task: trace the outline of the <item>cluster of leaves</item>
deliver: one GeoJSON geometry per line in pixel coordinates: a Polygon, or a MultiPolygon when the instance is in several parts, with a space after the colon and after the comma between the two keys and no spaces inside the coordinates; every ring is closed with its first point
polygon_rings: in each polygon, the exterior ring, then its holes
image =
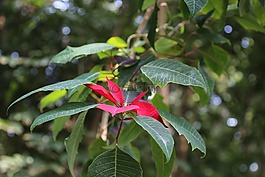
{"type": "MultiPolygon", "coordinates": [[[[227,7],[235,4],[235,2],[222,1],[217,7],[223,6],[221,12],[214,8],[216,4],[211,1],[197,1],[185,0],[182,5],[183,15],[186,11],[185,7],[189,9],[190,17],[194,17],[201,9],[203,14],[194,18],[199,27],[196,35],[186,36],[190,33],[184,30],[185,26],[172,29],[170,25],[165,28],[169,31],[167,36],[162,36],[157,40],[155,40],[154,31],[156,27],[150,27],[148,37],[150,44],[155,50],[145,50],[143,46],[147,44],[143,41],[139,41],[131,47],[119,37],[114,37],[108,40],[107,43],[97,43],[89,44],[79,47],[68,47],[53,58],[50,62],[64,64],[91,54],[97,54],[100,59],[104,59],[107,64],[108,70],[104,70],[103,65],[97,65],[88,73],[83,74],[73,79],[42,87],[31,92],[19,98],[10,105],[11,106],[29,96],[40,91],[54,91],[41,100],[41,105],[42,109],[62,97],[66,96],[69,101],[60,107],[42,114],[35,119],[31,126],[31,131],[37,126],[49,121],[53,121],[57,128],[53,130],[54,138],[56,136],[70,116],[81,113],[78,118],[71,134],[65,141],[66,148],[68,155],[68,162],[71,173],[75,176],[73,168],[77,152],[78,146],[82,139],[84,121],[88,110],[96,107],[112,113],[112,116],[119,120],[120,124],[115,148],[110,145],[111,150],[105,152],[96,157],[88,168],[87,176],[93,176],[103,174],[109,176],[123,174],[141,176],[142,170],[138,161],[133,158],[125,147],[138,137],[140,133],[144,130],[151,136],[151,147],[159,176],[168,176],[173,166],[174,152],[173,154],[174,141],[171,134],[161,123],[157,121],[153,114],[141,113],[139,106],[132,107],[132,100],[137,98],[139,94],[135,86],[139,81],[156,86],[164,87],[170,83],[178,84],[186,86],[191,86],[200,96],[203,104],[208,103],[213,91],[213,82],[209,77],[200,64],[200,62],[206,65],[211,71],[220,76],[226,69],[229,58],[228,52],[216,44],[230,44],[229,40],[209,29],[204,27],[206,20],[211,17],[216,21],[216,29],[223,27],[223,21],[227,7]],[[115,104],[121,110],[115,110],[111,107],[101,106],[104,104],[96,104],[85,102],[87,97],[94,94],[84,86],[106,81],[106,77],[111,79],[115,79],[120,87],[129,87],[124,93],[125,97],[117,97],[110,86],[109,93],[114,99],[114,101],[104,94],[108,91],[103,89],[99,91],[88,86],[95,91],[115,104]],[[191,59],[195,59],[190,62],[185,61],[187,55],[191,59]],[[128,120],[129,124],[123,127],[123,122],[128,120]],[[125,139],[129,131],[131,135],[129,139],[125,139]],[[126,109],[120,108],[124,103],[127,107],[126,109]],[[190,40],[184,40],[188,37],[190,40]],[[157,59],[162,57],[166,59],[157,59]],[[117,99],[121,100],[117,103],[117,99]]],[[[180,135],[184,135],[187,140],[191,143],[192,149],[198,148],[201,152],[206,153],[206,148],[203,140],[197,131],[183,118],[171,114],[164,110],[155,110],[160,107],[158,103],[152,103],[158,108],[152,107],[156,114],[171,125],[180,135]]],[[[248,24],[251,20],[244,21],[241,17],[235,18],[241,26],[247,28],[263,32],[259,23],[254,23],[248,24]]],[[[144,1],[143,10],[149,7],[157,1],[144,1]]],[[[240,1],[241,16],[246,16],[242,7],[246,7],[244,1],[240,1]]],[[[158,8],[152,13],[157,14],[158,8]]],[[[138,90],[142,92],[147,90],[138,90]]],[[[142,109],[146,108],[145,104],[142,109]]]]}

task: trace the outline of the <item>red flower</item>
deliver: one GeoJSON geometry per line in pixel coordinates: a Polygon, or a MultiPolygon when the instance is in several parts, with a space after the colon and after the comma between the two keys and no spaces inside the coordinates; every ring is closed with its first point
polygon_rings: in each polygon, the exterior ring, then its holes
{"type": "Polygon", "coordinates": [[[85,86],[89,87],[89,88],[98,93],[109,100],[110,101],[115,104],[115,106],[104,104],[98,104],[97,108],[108,112],[112,114],[112,116],[113,116],[120,113],[128,111],[132,111],[136,112],[138,116],[148,116],[153,118],[157,120],[163,124],[165,127],[165,125],[157,110],[152,104],[142,100],[139,100],[148,92],[143,92],[138,95],[130,104],[126,105],[124,101],[124,98],[123,93],[120,87],[114,82],[113,82],[107,78],[107,80],[109,91],[106,90],[103,86],[95,84],[85,84],[85,86]]]}

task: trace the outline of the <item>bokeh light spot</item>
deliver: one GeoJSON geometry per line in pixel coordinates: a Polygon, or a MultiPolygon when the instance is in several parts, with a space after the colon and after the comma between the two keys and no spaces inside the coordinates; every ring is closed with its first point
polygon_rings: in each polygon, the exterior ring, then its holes
{"type": "Polygon", "coordinates": [[[229,34],[232,33],[233,30],[232,26],[228,25],[227,24],[224,28],[225,33],[229,34]]]}
{"type": "Polygon", "coordinates": [[[249,168],[251,172],[255,172],[259,169],[259,165],[255,162],[254,162],[250,164],[249,168]]]}
{"type": "Polygon", "coordinates": [[[227,122],[227,126],[232,127],[233,127],[237,126],[238,122],[239,121],[235,118],[228,118],[226,124],[227,122]]]}

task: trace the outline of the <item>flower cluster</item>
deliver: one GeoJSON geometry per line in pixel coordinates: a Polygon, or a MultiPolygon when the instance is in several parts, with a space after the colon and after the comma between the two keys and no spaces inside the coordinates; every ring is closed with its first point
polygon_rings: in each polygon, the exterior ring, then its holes
{"type": "Polygon", "coordinates": [[[114,82],[110,80],[107,77],[107,81],[109,90],[108,92],[103,86],[96,84],[85,84],[85,87],[86,86],[104,97],[114,104],[114,107],[113,105],[103,104],[102,103],[98,104],[97,108],[109,112],[113,117],[117,114],[126,112],[131,111],[135,112],[138,116],[147,116],[155,119],[160,122],[165,126],[162,119],[157,110],[152,104],[141,99],[147,92],[148,91],[140,93],[137,97],[135,97],[131,103],[125,103],[122,89],[114,82]]]}

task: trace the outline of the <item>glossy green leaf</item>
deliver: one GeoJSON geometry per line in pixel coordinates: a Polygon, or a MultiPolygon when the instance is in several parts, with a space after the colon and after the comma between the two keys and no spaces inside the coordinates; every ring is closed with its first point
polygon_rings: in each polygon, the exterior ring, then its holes
{"type": "Polygon", "coordinates": [[[76,59],[84,57],[88,55],[95,54],[103,51],[110,50],[115,47],[114,46],[110,44],[102,43],[91,43],[93,44],[89,44],[78,47],[73,47],[67,46],[66,49],[65,49],[53,57],[50,62],[53,63],[60,63],[64,64],[73,60],[74,59],[76,59]]]}
{"type": "Polygon", "coordinates": [[[168,121],[168,123],[172,125],[175,130],[180,134],[178,135],[183,135],[190,144],[191,144],[192,150],[196,149],[196,148],[206,155],[206,148],[205,143],[202,137],[201,136],[191,124],[183,118],[181,117],[175,116],[165,111],[159,110],[159,114],[166,120],[168,121]]]}
{"type": "Polygon", "coordinates": [[[134,119],[138,125],[140,125],[156,142],[159,146],[163,152],[166,158],[166,162],[168,162],[169,161],[173,151],[174,146],[174,142],[173,138],[168,130],[158,121],[153,118],[145,116],[138,116],[134,118],[134,119]]]}
{"type": "Polygon", "coordinates": [[[189,9],[190,13],[192,17],[198,13],[206,4],[208,0],[184,0],[189,9]]]}
{"type": "Polygon", "coordinates": [[[148,8],[156,2],[156,0],[144,0],[143,3],[141,10],[144,10],[148,8]]]}
{"type": "Polygon", "coordinates": [[[44,97],[40,100],[39,108],[42,113],[44,108],[45,108],[59,99],[65,96],[67,92],[66,90],[57,90],[55,91],[54,91],[44,97]]]}
{"type": "Polygon", "coordinates": [[[75,177],[74,170],[74,164],[78,150],[79,144],[82,140],[82,139],[84,132],[84,122],[87,112],[86,110],[85,112],[81,113],[78,118],[72,131],[69,137],[65,139],[65,144],[67,155],[69,169],[73,177],[75,177]]]}
{"type": "Polygon", "coordinates": [[[60,117],[73,115],[79,113],[96,107],[98,105],[86,102],[70,102],[72,103],[67,103],[58,108],[52,110],[42,114],[37,117],[33,122],[30,128],[31,132],[37,126],[49,121],[53,120],[60,117]]]}
{"type": "Polygon", "coordinates": [[[52,129],[53,139],[56,140],[58,135],[64,127],[64,126],[67,121],[68,119],[69,121],[70,116],[63,116],[65,117],[60,117],[56,119],[55,118],[53,122],[52,129]]]}
{"type": "Polygon", "coordinates": [[[206,90],[204,90],[201,88],[197,87],[193,87],[197,94],[198,93],[200,97],[200,102],[202,106],[207,105],[205,104],[209,103],[211,97],[213,93],[214,87],[214,82],[203,69],[199,65],[199,70],[201,74],[202,75],[204,80],[207,87],[206,86],[206,90]]]}
{"type": "Polygon", "coordinates": [[[201,75],[197,69],[184,64],[175,60],[169,59],[159,59],[161,60],[156,60],[147,64],[142,67],[141,66],[141,71],[152,81],[154,85],[157,85],[161,87],[165,87],[168,83],[176,83],[176,84],[196,86],[206,89],[206,86],[203,79],[201,75]]]}
{"type": "Polygon", "coordinates": [[[157,59],[154,55],[150,54],[148,54],[146,55],[140,59],[138,63],[135,65],[125,68],[121,70],[120,69],[118,84],[120,86],[124,86],[135,74],[135,73],[139,71],[140,67],[150,62],[155,60],[156,59],[157,59]]]}
{"type": "Polygon", "coordinates": [[[228,64],[229,59],[229,55],[227,51],[220,47],[215,45],[211,45],[205,50],[199,50],[202,55],[204,59],[205,64],[214,72],[219,76],[225,72],[228,64]]]}
{"type": "Polygon", "coordinates": [[[43,91],[50,91],[59,90],[72,89],[80,85],[87,84],[85,83],[90,83],[94,80],[97,79],[99,73],[86,73],[79,76],[74,79],[60,82],[53,84],[42,87],[32,91],[22,96],[10,104],[8,108],[7,109],[7,113],[9,109],[9,108],[18,102],[38,92],[43,91]]]}
{"type": "Polygon", "coordinates": [[[169,161],[169,162],[166,163],[165,161],[165,157],[162,151],[155,141],[151,138],[150,141],[151,148],[152,154],[155,164],[157,173],[157,177],[168,177],[172,174],[172,170],[174,165],[175,155],[174,150],[173,152],[169,161]]]}
{"type": "Polygon", "coordinates": [[[89,167],[87,177],[97,177],[95,176],[102,177],[141,177],[143,173],[139,163],[133,158],[129,155],[118,148],[113,149],[102,154],[97,157],[96,158],[89,167]]]}
{"type": "Polygon", "coordinates": [[[175,56],[179,55],[182,51],[183,48],[181,47],[177,41],[176,41],[168,38],[162,37],[158,39],[155,43],[155,49],[157,53],[167,55],[167,56],[170,55],[175,56]]]}
{"type": "Polygon", "coordinates": [[[112,45],[118,48],[123,48],[127,47],[127,43],[121,38],[117,36],[113,37],[111,37],[111,38],[107,40],[107,43],[112,45]]]}
{"type": "Polygon", "coordinates": [[[259,24],[256,20],[257,19],[250,18],[252,17],[245,16],[243,17],[234,17],[234,18],[241,26],[247,30],[251,30],[259,32],[265,33],[265,28],[259,24]]]}

